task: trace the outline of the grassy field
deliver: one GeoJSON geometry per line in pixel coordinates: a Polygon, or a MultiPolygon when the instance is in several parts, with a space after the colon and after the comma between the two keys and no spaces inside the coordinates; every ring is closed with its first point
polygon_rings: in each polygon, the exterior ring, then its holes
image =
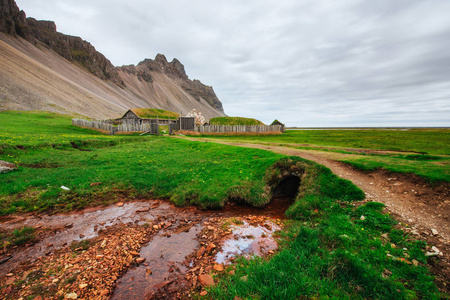
{"type": "MultiPolygon", "coordinates": [[[[256,206],[267,204],[273,190],[284,176],[296,174],[303,179],[297,197],[286,213],[290,218],[288,229],[280,233],[281,250],[270,259],[239,260],[234,266],[237,272],[233,275],[222,274],[217,286],[209,290],[208,298],[232,299],[236,296],[246,299],[327,299],[334,298],[413,299],[418,298],[439,299],[439,293],[428,270],[424,243],[416,241],[396,228],[395,221],[381,212],[382,204],[371,202],[359,207],[352,204],[364,198],[364,193],[350,182],[336,176],[327,168],[297,157],[288,157],[267,151],[163,137],[148,136],[136,137],[104,136],[91,131],[72,127],[68,117],[45,113],[21,113],[5,112],[0,114],[2,130],[0,159],[17,163],[19,169],[6,174],[0,174],[0,214],[9,214],[24,211],[47,211],[70,210],[90,205],[152,196],[169,198],[179,205],[195,204],[207,207],[218,207],[229,201],[243,201],[256,206]],[[64,191],[60,186],[67,186],[71,191],[64,191]]],[[[14,244],[33,239],[33,231],[22,229],[4,237],[4,242],[14,244]]]]}
{"type": "Polygon", "coordinates": [[[210,119],[210,124],[213,125],[265,125],[260,121],[252,118],[236,117],[218,117],[210,119]]]}
{"type": "Polygon", "coordinates": [[[351,164],[356,167],[365,170],[372,170],[380,168],[395,172],[413,173],[433,182],[439,181],[450,182],[450,129],[413,129],[409,130],[288,130],[284,135],[268,136],[219,136],[210,137],[230,141],[277,145],[299,149],[340,153],[338,160],[351,164]]]}

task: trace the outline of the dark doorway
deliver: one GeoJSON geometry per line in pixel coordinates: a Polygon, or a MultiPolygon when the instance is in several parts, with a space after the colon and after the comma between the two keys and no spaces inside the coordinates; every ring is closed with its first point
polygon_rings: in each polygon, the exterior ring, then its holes
{"type": "Polygon", "coordinates": [[[295,198],[298,192],[300,185],[301,179],[297,176],[290,176],[282,179],[276,187],[274,188],[273,193],[273,197],[282,197],[295,198]]]}

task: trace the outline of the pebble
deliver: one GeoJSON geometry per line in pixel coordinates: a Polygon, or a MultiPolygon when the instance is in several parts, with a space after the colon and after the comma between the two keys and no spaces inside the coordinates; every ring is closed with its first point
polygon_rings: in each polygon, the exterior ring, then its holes
{"type": "Polygon", "coordinates": [[[214,280],[213,279],[210,275],[199,275],[198,278],[199,282],[204,286],[214,286],[215,284],[214,280]]]}
{"type": "Polygon", "coordinates": [[[221,264],[216,264],[218,265],[214,265],[213,269],[219,272],[222,272],[224,270],[224,266],[221,264]]]}
{"type": "Polygon", "coordinates": [[[146,259],[142,257],[140,257],[136,259],[136,261],[138,264],[143,263],[146,259]]]}
{"type": "Polygon", "coordinates": [[[66,294],[64,298],[67,299],[77,299],[78,297],[79,296],[75,293],[68,293],[70,294],[66,294]]]}

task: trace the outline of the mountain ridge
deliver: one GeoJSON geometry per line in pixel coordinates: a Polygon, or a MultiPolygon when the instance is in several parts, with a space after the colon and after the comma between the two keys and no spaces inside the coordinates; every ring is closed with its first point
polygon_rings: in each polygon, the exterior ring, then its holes
{"type": "MultiPolygon", "coordinates": [[[[212,87],[203,84],[197,80],[190,80],[185,72],[184,65],[175,58],[169,63],[163,54],[156,55],[155,59],[146,59],[135,65],[116,67],[102,54],[96,50],[93,45],[79,37],[67,35],[57,32],[56,24],[52,21],[39,21],[33,18],[27,18],[25,13],[18,8],[14,0],[0,0],[0,24],[1,40],[39,63],[34,66],[38,69],[48,67],[68,79],[69,91],[73,96],[71,88],[80,89],[79,84],[85,95],[86,89],[90,92],[94,92],[95,96],[88,95],[87,98],[99,102],[99,109],[109,102],[113,105],[102,113],[83,109],[82,104],[74,111],[70,104],[68,110],[93,117],[112,117],[112,110],[117,115],[123,108],[142,107],[152,107],[187,112],[194,108],[203,112],[206,116],[211,117],[224,115],[223,107],[212,87]],[[68,63],[87,71],[102,81],[101,88],[101,93],[85,81],[93,81],[91,77],[80,73],[81,78],[75,78],[62,69],[65,63],[46,52],[53,51],[68,63]],[[54,62],[42,58],[42,56],[50,57],[59,63],[57,67],[54,62]],[[25,40],[33,45],[35,49],[21,39],[25,40]]],[[[46,107],[50,104],[57,106],[63,102],[63,111],[67,109],[67,101],[59,101],[63,95],[47,101],[52,103],[33,103],[29,98],[21,104],[22,95],[13,94],[14,89],[3,84],[0,88],[0,104],[0,110],[15,108],[32,109],[46,107]],[[14,102],[14,106],[7,104],[14,102]]],[[[33,81],[31,86],[24,86],[16,81],[12,83],[16,90],[26,90],[30,95],[37,94],[36,98],[43,102],[41,83],[33,81]]],[[[23,72],[27,66],[18,64],[13,65],[9,62],[5,61],[2,64],[16,72],[23,72]]],[[[4,60],[14,60],[14,58],[3,55],[4,60]]],[[[7,77],[14,77],[14,74],[7,74],[7,77]]]]}

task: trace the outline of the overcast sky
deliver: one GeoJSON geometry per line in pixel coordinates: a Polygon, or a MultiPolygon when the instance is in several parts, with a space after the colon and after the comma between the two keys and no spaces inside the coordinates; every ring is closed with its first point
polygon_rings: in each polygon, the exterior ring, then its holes
{"type": "Polygon", "coordinates": [[[175,57],[184,64],[188,76],[213,87],[229,116],[253,117],[269,123],[276,118],[290,126],[312,127],[319,126],[450,126],[450,0],[281,0],[226,0],[220,1],[196,0],[15,0],[30,18],[55,21],[59,32],[80,36],[91,43],[115,65],[136,64],[146,58],[153,58],[160,52],[170,61],[175,57]]]}

